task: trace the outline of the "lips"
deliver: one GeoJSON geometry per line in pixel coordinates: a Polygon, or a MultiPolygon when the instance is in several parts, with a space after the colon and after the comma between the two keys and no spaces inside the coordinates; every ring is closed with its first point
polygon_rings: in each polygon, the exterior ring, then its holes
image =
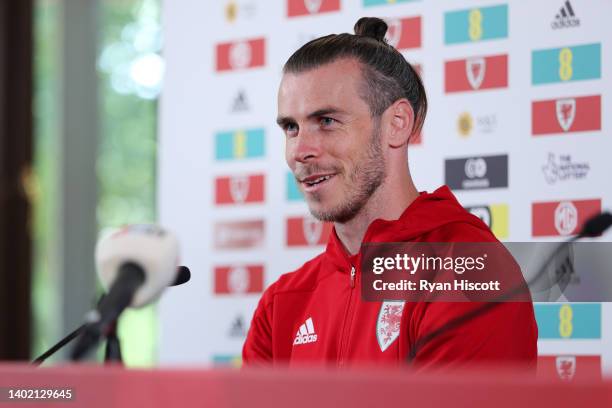
{"type": "Polygon", "coordinates": [[[316,174],[311,176],[310,176],[300,180],[305,192],[312,192],[317,190],[321,188],[325,185],[329,183],[329,182],[336,174],[316,174]]]}

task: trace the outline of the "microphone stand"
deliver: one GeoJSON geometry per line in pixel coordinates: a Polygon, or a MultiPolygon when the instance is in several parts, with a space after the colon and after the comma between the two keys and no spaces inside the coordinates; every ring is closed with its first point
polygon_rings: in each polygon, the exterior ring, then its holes
{"type": "MultiPolygon", "coordinates": [[[[116,363],[123,364],[119,338],[117,335],[117,320],[114,320],[110,326],[108,331],[105,335],[106,340],[105,355],[105,363],[116,363]]],[[[54,354],[76,338],[82,334],[87,324],[83,324],[58,342],[34,360],[32,361],[32,365],[39,366],[48,358],[54,354]]],[[[102,295],[97,303],[99,304],[105,295],[102,295]]]]}

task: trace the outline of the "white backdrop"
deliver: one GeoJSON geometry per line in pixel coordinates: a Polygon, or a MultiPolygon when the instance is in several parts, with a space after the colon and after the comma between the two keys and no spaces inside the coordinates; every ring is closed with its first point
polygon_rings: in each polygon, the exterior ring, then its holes
{"type": "MultiPolygon", "coordinates": [[[[182,246],[182,262],[190,267],[194,276],[188,285],[168,291],[160,303],[160,363],[165,364],[238,363],[244,336],[260,293],[281,274],[292,270],[322,250],[329,229],[311,221],[284,162],[284,136],[276,125],[276,94],[283,63],[303,42],[328,33],[350,32],[360,16],[386,17],[393,27],[390,39],[410,61],[420,66],[429,99],[429,111],[420,143],[409,146],[410,169],[419,190],[432,190],[448,182],[463,204],[487,219],[500,239],[511,241],[557,240],[575,231],[591,212],[609,208],[612,195],[609,178],[612,168],[608,156],[612,148],[607,119],[612,112],[608,100],[612,83],[609,76],[612,30],[605,27],[612,8],[610,1],[544,0],[536,2],[514,1],[393,1],[369,0],[238,0],[207,2],[176,0],[163,2],[166,72],[160,110],[159,183],[160,223],[177,232],[182,246]],[[445,168],[460,178],[445,178],[445,168]]],[[[612,371],[612,309],[610,304],[569,305],[570,309],[548,304],[536,306],[540,337],[540,355],[567,356],[579,374],[582,355],[601,360],[606,370],[612,371]]],[[[545,364],[559,363],[556,357],[541,360],[545,364]]]]}

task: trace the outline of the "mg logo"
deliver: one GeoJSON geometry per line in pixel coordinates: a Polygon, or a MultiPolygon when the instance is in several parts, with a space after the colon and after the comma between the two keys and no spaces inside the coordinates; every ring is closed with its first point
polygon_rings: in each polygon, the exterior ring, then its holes
{"type": "Polygon", "coordinates": [[[252,54],[251,45],[247,42],[238,42],[231,45],[229,52],[229,62],[232,68],[239,69],[248,67],[251,61],[252,54]]]}
{"type": "Polygon", "coordinates": [[[576,110],[576,100],[572,98],[565,99],[560,99],[556,101],[556,111],[557,119],[563,131],[567,132],[571,127],[574,121],[576,110]]]}
{"type": "Polygon", "coordinates": [[[568,235],[576,229],[578,221],[578,213],[577,209],[573,203],[565,201],[567,202],[561,202],[556,208],[554,213],[554,217],[555,227],[560,235],[568,235]]]}
{"type": "Polygon", "coordinates": [[[475,158],[466,160],[465,167],[465,173],[467,177],[471,179],[476,178],[481,178],[485,176],[487,172],[487,166],[486,161],[482,158],[475,158]]]}
{"type": "Polygon", "coordinates": [[[313,245],[317,244],[320,238],[323,231],[323,224],[316,220],[308,217],[304,217],[303,222],[303,230],[304,236],[306,240],[309,245],[313,245]]]}
{"type": "Polygon", "coordinates": [[[248,176],[234,176],[230,178],[229,186],[232,199],[237,203],[244,203],[247,197],[249,190],[250,185],[248,176]]]}
{"type": "Polygon", "coordinates": [[[466,60],[466,73],[468,81],[473,89],[478,89],[481,85],[485,76],[486,62],[485,58],[479,57],[481,58],[471,58],[466,60]]]}

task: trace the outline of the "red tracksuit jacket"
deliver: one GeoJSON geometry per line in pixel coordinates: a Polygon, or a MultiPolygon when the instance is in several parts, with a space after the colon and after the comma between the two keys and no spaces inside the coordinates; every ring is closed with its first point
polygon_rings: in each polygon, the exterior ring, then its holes
{"type": "MultiPolygon", "coordinates": [[[[481,303],[445,303],[439,302],[400,303],[364,302],[360,295],[360,253],[350,257],[333,231],[324,252],[293,272],[282,276],[265,291],[256,309],[243,349],[243,361],[245,365],[268,363],[277,364],[323,363],[341,366],[359,363],[407,363],[411,348],[419,339],[453,319],[479,307],[481,303]]],[[[537,354],[537,331],[532,302],[510,302],[501,304],[485,313],[445,332],[420,347],[411,363],[418,367],[445,366],[487,361],[523,362],[535,366],[537,354]]],[[[364,242],[495,242],[496,238],[482,221],[465,210],[447,187],[443,186],[432,193],[423,193],[412,202],[397,221],[374,220],[364,236],[364,242]]]]}

